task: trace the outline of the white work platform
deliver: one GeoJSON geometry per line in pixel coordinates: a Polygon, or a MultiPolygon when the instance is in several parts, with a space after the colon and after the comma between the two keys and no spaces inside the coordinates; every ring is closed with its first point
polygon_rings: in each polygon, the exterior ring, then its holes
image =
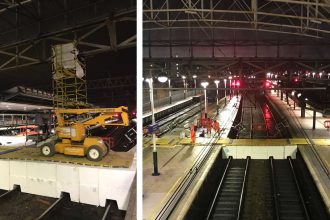
{"type": "Polygon", "coordinates": [[[0,189],[7,190],[12,190],[16,184],[21,187],[21,192],[57,198],[60,198],[62,191],[70,194],[71,201],[105,207],[107,199],[117,201],[119,210],[126,210],[129,202],[131,189],[133,187],[133,181],[136,174],[136,160],[135,147],[128,153],[132,155],[132,160],[128,168],[110,167],[91,165],[87,166],[82,164],[56,161],[34,160],[23,158],[10,158],[10,156],[6,159],[4,155],[0,159],[0,171],[1,175],[0,182],[0,189]]]}

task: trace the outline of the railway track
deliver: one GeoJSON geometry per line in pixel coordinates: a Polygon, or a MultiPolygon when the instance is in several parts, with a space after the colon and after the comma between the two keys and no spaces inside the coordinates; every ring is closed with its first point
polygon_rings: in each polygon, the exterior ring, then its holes
{"type": "Polygon", "coordinates": [[[250,139],[253,138],[272,138],[276,137],[277,138],[282,135],[280,131],[276,128],[278,121],[268,105],[267,104],[263,97],[258,97],[258,98],[253,95],[248,94],[244,94],[242,101],[242,111],[240,123],[241,124],[241,128],[237,134],[237,138],[243,139],[246,138],[250,139]]]}
{"type": "MultiPolygon", "coordinates": [[[[195,115],[200,112],[200,104],[196,104],[182,111],[176,112],[169,115],[155,122],[158,124],[159,128],[158,136],[161,136],[165,134],[175,128],[176,126],[189,118],[193,117],[195,115]]],[[[149,124],[146,126],[144,126],[144,129],[148,129],[149,124]]],[[[145,136],[144,139],[147,139],[145,136]]],[[[149,141],[151,140],[147,140],[147,142],[149,141]]]]}
{"type": "Polygon", "coordinates": [[[14,187],[14,189],[10,191],[0,191],[0,219],[13,220],[58,220],[62,219],[97,220],[109,220],[107,219],[123,220],[126,212],[118,210],[114,202],[107,203],[106,207],[100,207],[79,203],[71,202],[69,194],[63,193],[59,199],[41,196],[21,192],[19,187],[14,187]]]}

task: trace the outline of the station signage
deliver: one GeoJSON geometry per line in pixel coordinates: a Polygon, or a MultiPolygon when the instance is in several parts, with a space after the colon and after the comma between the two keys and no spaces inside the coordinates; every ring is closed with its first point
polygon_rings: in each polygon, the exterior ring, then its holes
{"type": "Polygon", "coordinates": [[[155,133],[159,128],[158,124],[156,123],[157,124],[152,124],[148,126],[148,133],[151,134],[155,133]]]}

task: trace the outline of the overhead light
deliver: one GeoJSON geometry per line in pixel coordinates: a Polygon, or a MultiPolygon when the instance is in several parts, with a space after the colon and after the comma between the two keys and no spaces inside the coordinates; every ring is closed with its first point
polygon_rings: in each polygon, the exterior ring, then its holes
{"type": "Polygon", "coordinates": [[[149,78],[145,79],[145,81],[149,83],[152,82],[152,78],[149,78]]]}
{"type": "Polygon", "coordinates": [[[182,75],[182,79],[186,79],[186,76],[184,75],[182,75]]]}
{"type": "Polygon", "coordinates": [[[217,86],[220,82],[219,80],[214,80],[214,82],[217,86]]]}
{"type": "Polygon", "coordinates": [[[202,87],[206,88],[209,84],[208,82],[203,82],[201,83],[202,87]]]}
{"type": "Polygon", "coordinates": [[[162,76],[158,76],[158,78],[157,78],[159,82],[164,83],[168,80],[168,77],[164,75],[160,75],[162,76]]]}
{"type": "Polygon", "coordinates": [[[195,74],[192,76],[195,80],[197,77],[197,75],[195,74]]]}

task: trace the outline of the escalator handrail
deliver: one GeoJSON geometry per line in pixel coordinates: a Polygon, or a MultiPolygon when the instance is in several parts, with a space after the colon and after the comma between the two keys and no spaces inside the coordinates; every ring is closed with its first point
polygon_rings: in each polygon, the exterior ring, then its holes
{"type": "Polygon", "coordinates": [[[206,218],[208,220],[210,219],[213,213],[216,201],[217,201],[218,197],[219,194],[223,185],[223,183],[229,169],[230,164],[232,159],[232,156],[230,156],[227,163],[225,170],[224,169],[224,174],[222,176],[221,180],[219,184],[216,192],[211,205],[209,209],[208,214],[206,218]]]}

